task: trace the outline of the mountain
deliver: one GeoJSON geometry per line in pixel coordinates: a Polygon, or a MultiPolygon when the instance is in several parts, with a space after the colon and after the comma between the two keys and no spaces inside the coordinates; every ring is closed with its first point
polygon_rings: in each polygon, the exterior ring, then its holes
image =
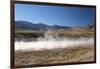
{"type": "Polygon", "coordinates": [[[15,29],[38,29],[35,27],[34,26],[32,23],[25,21],[15,21],[15,29]]]}
{"type": "Polygon", "coordinates": [[[93,29],[95,26],[95,24],[90,24],[89,23],[88,28],[93,29]]]}
{"type": "Polygon", "coordinates": [[[70,29],[72,27],[63,26],[53,25],[52,27],[55,29],[70,29]]]}
{"type": "Polygon", "coordinates": [[[37,24],[26,21],[15,21],[15,29],[29,29],[38,30],[42,30],[55,29],[70,29],[72,27],[63,26],[55,25],[51,26],[41,23],[39,23],[37,24]]]}

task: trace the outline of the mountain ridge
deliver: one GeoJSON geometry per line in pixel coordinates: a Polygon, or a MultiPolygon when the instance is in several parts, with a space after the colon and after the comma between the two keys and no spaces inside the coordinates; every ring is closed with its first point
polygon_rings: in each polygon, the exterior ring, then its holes
{"type": "Polygon", "coordinates": [[[52,25],[47,25],[43,23],[37,23],[37,24],[26,21],[19,20],[21,21],[15,21],[15,29],[31,29],[38,30],[42,30],[55,29],[70,29],[72,27],[66,26],[53,25],[51,26],[52,25]]]}

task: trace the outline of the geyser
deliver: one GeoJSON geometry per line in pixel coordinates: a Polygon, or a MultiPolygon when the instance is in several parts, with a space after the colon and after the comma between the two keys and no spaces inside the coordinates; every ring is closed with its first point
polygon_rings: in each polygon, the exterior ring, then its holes
{"type": "Polygon", "coordinates": [[[15,50],[31,50],[29,49],[38,50],[49,49],[60,48],[71,47],[80,46],[84,46],[82,45],[86,46],[89,45],[87,46],[91,46],[91,43],[93,46],[94,42],[94,38],[93,37],[89,38],[91,37],[85,37],[73,38],[61,37],[57,36],[57,33],[53,34],[50,33],[53,31],[47,31],[45,35],[45,37],[41,37],[37,38],[37,41],[34,41],[26,42],[22,40],[23,41],[15,41],[15,50]]]}

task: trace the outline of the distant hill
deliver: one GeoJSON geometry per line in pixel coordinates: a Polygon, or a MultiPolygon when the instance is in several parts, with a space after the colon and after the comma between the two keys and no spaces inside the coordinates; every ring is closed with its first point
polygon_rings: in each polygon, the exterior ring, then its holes
{"type": "Polygon", "coordinates": [[[90,24],[89,23],[88,28],[93,29],[94,29],[95,25],[94,24],[90,24]]]}
{"type": "Polygon", "coordinates": [[[38,30],[42,30],[55,29],[69,29],[72,28],[67,26],[63,26],[55,25],[51,26],[41,23],[39,23],[37,24],[26,21],[15,21],[15,29],[27,29],[38,30]]]}

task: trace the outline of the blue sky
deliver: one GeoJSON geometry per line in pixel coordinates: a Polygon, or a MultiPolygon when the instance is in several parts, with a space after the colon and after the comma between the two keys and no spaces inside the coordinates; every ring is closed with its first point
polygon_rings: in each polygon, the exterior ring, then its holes
{"type": "Polygon", "coordinates": [[[49,25],[54,25],[69,26],[85,26],[94,22],[94,8],[87,8],[73,7],[69,7],[53,6],[39,5],[21,4],[15,4],[15,20],[17,21],[21,20],[28,21],[34,23],[43,23],[49,25]]]}

